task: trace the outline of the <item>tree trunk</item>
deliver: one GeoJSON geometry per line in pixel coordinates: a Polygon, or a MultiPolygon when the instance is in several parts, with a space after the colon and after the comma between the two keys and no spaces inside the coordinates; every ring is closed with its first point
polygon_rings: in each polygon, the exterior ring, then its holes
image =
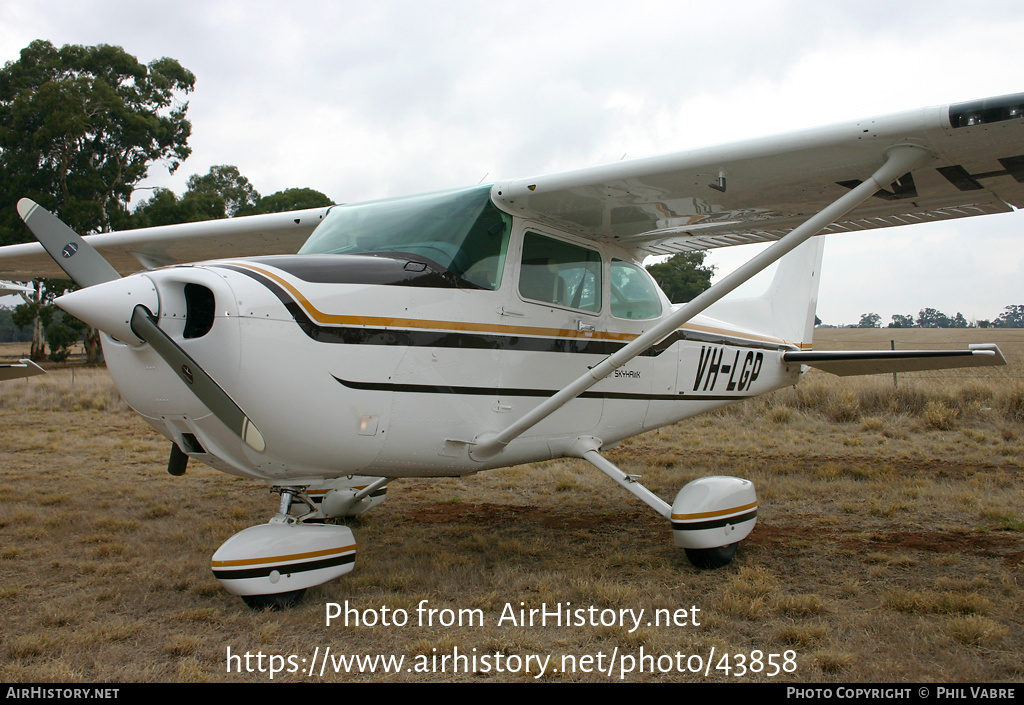
{"type": "MultiPolygon", "coordinates": [[[[40,316],[41,304],[43,297],[43,284],[41,279],[33,280],[33,286],[31,294],[22,292],[21,297],[26,303],[35,306],[32,310],[32,339],[29,356],[32,361],[39,362],[46,359],[46,341],[44,328],[40,316]]],[[[22,321],[20,325],[24,326],[27,321],[22,321]]]]}
{"type": "Polygon", "coordinates": [[[32,331],[32,341],[30,349],[30,360],[37,362],[46,360],[46,341],[43,326],[37,311],[33,320],[32,331]]]}
{"type": "Polygon", "coordinates": [[[92,364],[103,364],[104,360],[102,348],[100,342],[100,335],[97,329],[91,327],[86,330],[84,340],[84,344],[86,355],[86,362],[92,364]]]}

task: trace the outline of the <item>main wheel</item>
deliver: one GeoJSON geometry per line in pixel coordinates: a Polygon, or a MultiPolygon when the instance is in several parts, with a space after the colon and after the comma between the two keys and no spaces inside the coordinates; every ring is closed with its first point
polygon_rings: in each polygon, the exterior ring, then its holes
{"type": "Polygon", "coordinates": [[[738,542],[726,546],[704,549],[696,549],[686,548],[685,552],[690,562],[696,567],[700,569],[714,569],[722,567],[729,564],[734,558],[736,554],[738,546],[738,542]]]}
{"type": "Polygon", "coordinates": [[[267,609],[273,611],[278,611],[290,608],[296,605],[301,599],[306,589],[299,589],[299,590],[267,595],[254,595],[242,596],[243,601],[250,609],[257,610],[267,609]]]}

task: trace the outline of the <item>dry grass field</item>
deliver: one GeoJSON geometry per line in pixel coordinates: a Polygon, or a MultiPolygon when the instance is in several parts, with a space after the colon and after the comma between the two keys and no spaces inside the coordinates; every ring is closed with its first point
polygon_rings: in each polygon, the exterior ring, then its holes
{"type": "Polygon", "coordinates": [[[191,464],[183,478],[165,473],[167,442],[124,407],[104,370],[79,368],[4,384],[0,441],[0,682],[270,681],[319,681],[530,681],[571,681],[1020,682],[1024,677],[1024,331],[868,331],[822,329],[817,347],[887,347],[894,332],[900,348],[998,341],[1012,364],[1002,368],[886,377],[841,379],[813,372],[798,386],[630,440],[607,455],[668,500],[689,480],[708,474],[734,474],[756,482],[761,500],[758,525],[730,567],[698,572],[673,545],[667,523],[583,461],[563,460],[485,473],[465,479],[395,481],[385,503],[351,524],[361,548],[354,573],[307,592],[297,609],[256,613],[222,590],[208,569],[211,553],[232,533],[272,517],[277,501],[262,485],[191,464]],[[530,626],[499,621],[509,604],[515,610],[594,606],[597,616],[645,609],[641,625],[530,626]],[[404,656],[402,672],[331,672],[307,674],[309,663],[329,647],[332,656],[404,656]],[[410,618],[403,626],[325,624],[326,604],[347,602],[363,619],[410,618]],[[434,612],[434,624],[418,624],[416,609],[424,599],[434,612]],[[687,618],[670,627],[649,620],[654,611],[687,618]],[[477,665],[450,660],[454,653],[477,658],[477,665]]]}

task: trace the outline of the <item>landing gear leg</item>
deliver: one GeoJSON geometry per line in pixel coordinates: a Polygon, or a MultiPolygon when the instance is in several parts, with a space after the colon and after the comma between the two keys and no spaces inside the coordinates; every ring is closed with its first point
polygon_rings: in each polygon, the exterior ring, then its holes
{"type": "Polygon", "coordinates": [[[638,482],[638,476],[628,475],[599,454],[601,439],[586,437],[577,439],[573,454],[588,461],[672,523],[674,544],[685,549],[687,557],[695,567],[703,569],[719,568],[730,563],[736,555],[739,541],[747,537],[756,523],[757,501],[753,483],[736,477],[704,477],[689,483],[677,495],[671,506],[638,482]]]}
{"type": "Polygon", "coordinates": [[[315,517],[319,519],[319,511],[308,495],[305,487],[286,487],[282,486],[272,488],[272,492],[278,493],[280,497],[279,507],[277,515],[269,523],[300,523],[315,517]],[[306,506],[309,511],[297,516],[291,516],[292,508],[297,500],[306,506]]]}

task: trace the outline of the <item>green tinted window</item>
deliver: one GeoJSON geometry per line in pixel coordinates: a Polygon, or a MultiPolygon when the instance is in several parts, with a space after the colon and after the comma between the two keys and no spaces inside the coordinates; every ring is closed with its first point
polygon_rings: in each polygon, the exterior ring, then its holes
{"type": "Polygon", "coordinates": [[[597,251],[533,233],[527,233],[525,237],[519,286],[520,293],[524,298],[595,313],[601,310],[602,267],[600,255],[597,251]]]}
{"type": "Polygon", "coordinates": [[[611,309],[614,317],[630,319],[649,319],[659,317],[662,312],[661,301],[656,288],[650,276],[637,265],[613,258],[610,271],[611,309]]]}
{"type": "Polygon", "coordinates": [[[500,285],[511,226],[511,217],[497,209],[490,200],[490,186],[483,186],[462,190],[334,207],[300,250],[300,254],[361,254],[379,252],[397,252],[427,258],[459,277],[482,288],[497,289],[500,285]]]}

